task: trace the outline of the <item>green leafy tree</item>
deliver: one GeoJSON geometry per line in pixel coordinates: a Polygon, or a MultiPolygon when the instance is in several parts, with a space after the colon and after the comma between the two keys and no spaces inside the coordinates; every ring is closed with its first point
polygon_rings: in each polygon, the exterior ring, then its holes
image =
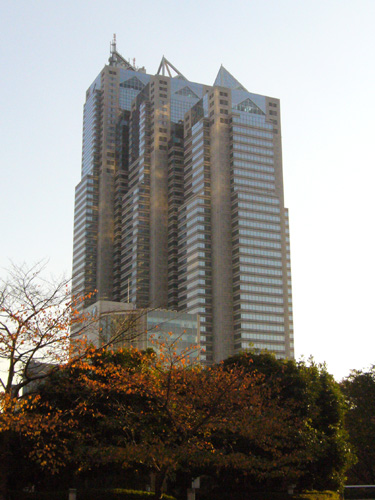
{"type": "Polygon", "coordinates": [[[353,371],[342,383],[342,389],[345,395],[348,405],[348,409],[345,420],[346,426],[348,432],[358,460],[349,471],[349,483],[354,484],[375,484],[375,366],[373,366],[367,371],[353,371]]]}
{"type": "Polygon", "coordinates": [[[335,490],[340,488],[344,485],[346,471],[353,461],[347,434],[344,428],[345,402],[339,386],[327,371],[324,365],[317,365],[312,361],[308,364],[291,360],[280,360],[267,353],[248,353],[228,359],[225,366],[241,365],[251,372],[263,374],[264,378],[262,384],[266,385],[281,406],[286,405],[293,408],[293,412],[301,424],[301,432],[294,435],[294,441],[289,443],[297,449],[303,449],[307,452],[302,456],[300,466],[301,474],[296,483],[300,489],[335,490]]]}

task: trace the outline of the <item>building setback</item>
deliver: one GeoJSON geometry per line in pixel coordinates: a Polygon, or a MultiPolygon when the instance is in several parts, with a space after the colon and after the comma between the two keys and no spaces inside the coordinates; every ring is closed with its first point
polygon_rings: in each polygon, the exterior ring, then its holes
{"type": "Polygon", "coordinates": [[[294,357],[288,210],[284,206],[279,99],[249,93],[222,65],[213,86],[190,82],[163,57],[156,76],[147,74],[144,68],[136,68],[119,54],[113,40],[109,61],[87,91],[84,109],[82,165],[81,180],[76,189],[73,266],[73,294],[83,296],[95,290],[97,294],[83,303],[88,307],[97,300],[132,304],[136,308],[166,309],[199,315],[201,345],[206,349],[200,358],[208,363],[216,362],[247,348],[267,349],[280,357],[294,357]]]}

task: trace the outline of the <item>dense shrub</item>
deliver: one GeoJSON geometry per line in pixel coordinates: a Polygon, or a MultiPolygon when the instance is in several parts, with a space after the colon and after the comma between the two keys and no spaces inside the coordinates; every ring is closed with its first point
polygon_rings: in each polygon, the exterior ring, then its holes
{"type": "MultiPolygon", "coordinates": [[[[329,491],[311,491],[293,495],[289,495],[287,492],[273,491],[252,491],[246,493],[246,498],[251,498],[251,500],[340,500],[340,496],[337,492],[329,491]]],[[[244,500],[244,492],[222,491],[219,496],[219,491],[211,491],[213,492],[202,494],[198,492],[197,496],[199,500],[244,500]]]]}
{"type": "MultiPolygon", "coordinates": [[[[153,497],[153,493],[143,491],[120,489],[107,489],[105,490],[101,489],[77,490],[77,500],[145,500],[153,497]]],[[[9,500],[68,500],[68,490],[65,491],[31,492],[10,492],[9,500]]],[[[174,497],[167,495],[163,495],[163,499],[168,500],[175,500],[174,497]]]]}
{"type": "Polygon", "coordinates": [[[328,491],[312,491],[306,492],[299,494],[293,496],[293,500],[340,500],[340,496],[338,492],[330,491],[326,490],[328,491]]]}
{"type": "Polygon", "coordinates": [[[49,500],[53,499],[54,500],[68,500],[68,490],[64,491],[55,491],[35,492],[13,491],[9,492],[7,498],[10,500],[49,500]]]}
{"type": "MultiPolygon", "coordinates": [[[[86,490],[78,491],[77,500],[137,500],[150,499],[155,495],[151,492],[141,491],[137,490],[117,489],[98,489],[96,490],[86,490]]],[[[167,495],[163,495],[164,500],[175,500],[174,497],[167,495]]]]}

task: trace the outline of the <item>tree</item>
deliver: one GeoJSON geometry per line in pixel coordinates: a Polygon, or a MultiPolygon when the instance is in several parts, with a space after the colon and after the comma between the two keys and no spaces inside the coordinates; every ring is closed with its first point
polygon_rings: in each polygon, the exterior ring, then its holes
{"type": "MultiPolygon", "coordinates": [[[[83,341],[86,333],[89,333],[93,325],[98,325],[100,318],[78,312],[80,304],[93,296],[95,292],[82,297],[71,297],[70,280],[49,280],[44,277],[46,265],[42,262],[30,268],[25,265],[20,266],[12,265],[6,280],[0,279],[0,360],[7,365],[7,369],[0,372],[0,381],[3,397],[18,398],[22,391],[30,392],[30,386],[35,387],[37,382],[49,376],[50,372],[57,369],[62,363],[66,363],[71,356],[85,357],[86,351],[91,352],[91,346],[83,341]],[[70,335],[73,329],[75,335],[70,335]]],[[[101,348],[130,339],[134,340],[140,333],[133,330],[138,318],[134,314],[130,319],[126,316],[117,316],[111,323],[106,338],[107,343],[102,342],[101,348]]]]}
{"type": "MultiPolygon", "coordinates": [[[[12,265],[8,273],[8,278],[0,280],[0,453],[1,465],[0,471],[0,499],[4,497],[8,473],[7,467],[11,456],[11,441],[16,434],[30,437],[33,432],[37,442],[44,434],[49,435],[70,420],[66,415],[64,419],[59,418],[59,413],[48,413],[48,419],[41,420],[27,410],[35,404],[38,397],[34,393],[41,381],[46,380],[73,356],[78,359],[83,359],[92,352],[92,346],[84,342],[84,334],[99,318],[85,316],[77,312],[78,305],[91,296],[79,297],[71,297],[69,280],[49,280],[44,277],[46,265],[42,261],[29,269],[26,265],[18,266],[12,265]],[[75,331],[74,338],[70,335],[73,326],[75,331]]],[[[134,335],[132,322],[125,320],[116,322],[116,332],[112,332],[109,341],[112,345],[124,339],[129,332],[134,335]]],[[[46,454],[52,468],[56,465],[51,460],[52,454],[46,454]]],[[[40,462],[46,461],[40,454],[40,462]]]]}
{"type": "MultiPolygon", "coordinates": [[[[69,283],[65,280],[54,282],[44,279],[43,274],[45,266],[42,262],[30,268],[12,265],[7,278],[0,281],[0,362],[7,368],[0,373],[0,403],[1,407],[0,420],[0,452],[2,464],[0,478],[0,499],[5,495],[8,472],[7,467],[11,458],[11,444],[15,433],[23,432],[27,434],[34,430],[39,433],[46,423],[30,417],[26,409],[31,403],[32,396],[27,397],[25,393],[30,392],[40,380],[44,379],[61,363],[68,359],[70,346],[69,341],[70,326],[75,320],[73,303],[70,297],[69,283]]],[[[50,431],[54,426],[56,415],[50,419],[49,426],[50,431]]]]}
{"type": "MultiPolygon", "coordinates": [[[[279,406],[268,389],[258,382],[263,377],[237,366],[227,370],[223,365],[206,368],[189,363],[185,358],[167,347],[164,351],[159,348],[159,356],[149,352],[143,354],[138,351],[96,352],[89,361],[71,363],[42,388],[41,397],[50,407],[63,414],[70,410],[69,418],[77,424],[69,426],[70,453],[65,458],[79,470],[120,464],[125,468],[142,469],[155,475],[155,498],[159,498],[165,479],[182,470],[192,478],[205,472],[231,471],[240,474],[251,474],[259,478],[271,477],[293,480],[298,476],[298,465],[302,451],[296,451],[288,443],[294,441],[290,438],[300,431],[298,422],[287,405],[279,406]]],[[[66,440],[68,435],[64,429],[61,439],[66,440]]]]}
{"type": "Polygon", "coordinates": [[[305,449],[305,456],[301,455],[300,470],[300,476],[296,482],[300,489],[335,490],[343,487],[346,473],[353,461],[353,455],[351,451],[348,436],[344,427],[345,402],[339,385],[327,371],[324,365],[317,365],[311,360],[309,365],[302,361],[276,359],[273,355],[266,353],[247,353],[241,356],[235,356],[226,361],[225,365],[230,368],[234,365],[241,366],[253,373],[263,374],[264,378],[261,383],[267,385],[274,398],[278,399],[280,406],[287,406],[293,408],[293,412],[300,424],[301,432],[294,435],[294,442],[289,443],[297,449],[305,449]]]}
{"type": "Polygon", "coordinates": [[[348,404],[348,409],[345,420],[346,427],[348,432],[358,460],[349,471],[349,480],[351,484],[375,484],[375,366],[373,366],[367,371],[352,371],[349,377],[342,381],[341,385],[348,404]]]}
{"type": "Polygon", "coordinates": [[[69,346],[69,327],[72,321],[70,291],[65,280],[60,281],[56,284],[47,281],[41,276],[44,269],[44,264],[38,264],[28,270],[25,265],[18,267],[13,265],[6,280],[1,280],[0,289],[0,360],[4,360],[8,367],[4,377],[0,378],[3,394],[9,396],[18,397],[21,390],[33,382],[46,376],[48,365],[57,364],[67,359],[69,346]]]}

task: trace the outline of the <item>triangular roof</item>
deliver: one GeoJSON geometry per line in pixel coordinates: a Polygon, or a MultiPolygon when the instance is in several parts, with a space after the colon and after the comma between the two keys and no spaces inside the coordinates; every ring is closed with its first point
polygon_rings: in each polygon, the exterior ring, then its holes
{"type": "Polygon", "coordinates": [[[189,86],[186,86],[181,89],[175,92],[175,94],[184,96],[188,97],[197,98],[199,97],[193,92],[189,86]]]}
{"type": "Polygon", "coordinates": [[[225,69],[223,65],[222,64],[219,71],[213,86],[221,86],[229,88],[235,90],[240,90],[247,91],[238,80],[233,77],[229,72],[229,71],[225,69]]]}
{"type": "Polygon", "coordinates": [[[120,87],[127,88],[135,89],[136,90],[142,90],[145,86],[146,85],[142,82],[136,77],[133,77],[120,83],[120,87]]]}
{"type": "Polygon", "coordinates": [[[233,109],[249,113],[264,115],[265,113],[249,98],[246,99],[235,106],[234,105],[233,109]]]}
{"type": "Polygon", "coordinates": [[[171,63],[163,56],[157,72],[157,75],[163,74],[161,75],[165,76],[169,76],[171,78],[177,78],[181,80],[187,80],[185,76],[171,63]],[[172,69],[174,73],[177,73],[173,77],[171,71],[172,69]],[[167,75],[166,74],[167,71],[167,75]]]}

